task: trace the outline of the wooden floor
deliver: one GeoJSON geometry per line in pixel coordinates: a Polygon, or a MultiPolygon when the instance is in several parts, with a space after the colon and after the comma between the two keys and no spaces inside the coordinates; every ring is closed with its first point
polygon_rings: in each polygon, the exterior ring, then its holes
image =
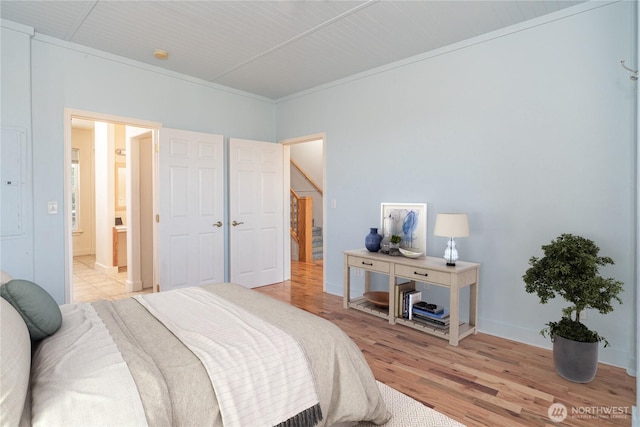
{"type": "Polygon", "coordinates": [[[481,333],[464,338],[457,347],[449,346],[447,341],[398,325],[390,325],[386,320],[351,309],[342,309],[342,298],[322,292],[322,263],[292,263],[292,280],[259,288],[257,290],[332,321],[344,330],[362,350],[376,378],[380,381],[468,426],[543,426],[547,425],[584,426],[631,426],[631,409],[635,402],[635,378],[628,375],[623,369],[601,364],[594,380],[587,384],[577,384],[565,380],[555,373],[551,351],[481,333]],[[554,423],[549,416],[549,408],[554,403],[562,403],[567,409],[568,417],[561,423],[554,423]]]}

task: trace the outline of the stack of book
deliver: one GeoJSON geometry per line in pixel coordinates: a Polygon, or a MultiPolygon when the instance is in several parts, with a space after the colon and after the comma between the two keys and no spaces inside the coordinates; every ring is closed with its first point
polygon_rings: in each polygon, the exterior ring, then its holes
{"type": "Polygon", "coordinates": [[[415,290],[415,282],[409,282],[401,284],[395,286],[395,299],[394,316],[396,317],[409,318],[410,309],[411,305],[410,306],[409,302],[410,295],[414,295],[411,297],[411,301],[414,302],[418,301],[417,294],[421,296],[421,292],[415,290]]]}
{"type": "Polygon", "coordinates": [[[440,329],[448,329],[450,320],[449,317],[449,310],[437,305],[427,303],[423,301],[414,303],[411,309],[412,313],[412,319],[421,323],[424,323],[432,327],[440,329]]]}

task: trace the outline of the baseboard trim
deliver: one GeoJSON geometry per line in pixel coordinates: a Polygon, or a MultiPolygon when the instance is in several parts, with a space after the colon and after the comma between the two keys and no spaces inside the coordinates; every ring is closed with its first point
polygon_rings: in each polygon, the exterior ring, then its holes
{"type": "Polygon", "coordinates": [[[106,274],[114,274],[118,273],[118,266],[106,266],[97,262],[96,262],[94,266],[96,270],[106,274]]]}
{"type": "Polygon", "coordinates": [[[95,253],[90,248],[84,249],[78,249],[74,248],[73,256],[75,257],[77,256],[81,256],[92,255],[95,253]]]}
{"type": "Polygon", "coordinates": [[[126,283],[127,288],[127,292],[135,292],[140,291],[143,289],[143,285],[142,281],[131,281],[127,280],[126,283]]]}
{"type": "MultiPolygon", "coordinates": [[[[551,350],[552,346],[551,340],[541,336],[539,330],[533,330],[522,328],[509,324],[494,321],[484,318],[479,318],[479,331],[491,335],[551,350]]],[[[622,348],[609,346],[606,349],[601,346],[598,354],[599,362],[625,369],[629,375],[635,376],[635,358],[622,348]]]]}

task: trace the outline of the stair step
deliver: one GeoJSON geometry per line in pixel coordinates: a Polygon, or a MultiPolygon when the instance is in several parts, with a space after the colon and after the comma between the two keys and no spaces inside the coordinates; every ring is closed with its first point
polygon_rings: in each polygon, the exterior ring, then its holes
{"type": "Polygon", "coordinates": [[[322,227],[314,226],[312,230],[312,259],[319,260],[323,259],[323,244],[322,227]]]}

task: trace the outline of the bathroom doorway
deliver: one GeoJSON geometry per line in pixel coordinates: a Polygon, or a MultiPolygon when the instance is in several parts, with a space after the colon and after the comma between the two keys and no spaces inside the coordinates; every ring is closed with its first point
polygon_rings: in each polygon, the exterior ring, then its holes
{"type": "Polygon", "coordinates": [[[65,145],[69,154],[69,178],[66,182],[65,201],[70,233],[68,237],[68,276],[67,302],[73,302],[124,297],[132,293],[153,291],[155,281],[154,174],[154,137],[157,133],[157,125],[135,120],[127,120],[90,113],[69,113],[69,128],[65,135],[65,145]]]}

